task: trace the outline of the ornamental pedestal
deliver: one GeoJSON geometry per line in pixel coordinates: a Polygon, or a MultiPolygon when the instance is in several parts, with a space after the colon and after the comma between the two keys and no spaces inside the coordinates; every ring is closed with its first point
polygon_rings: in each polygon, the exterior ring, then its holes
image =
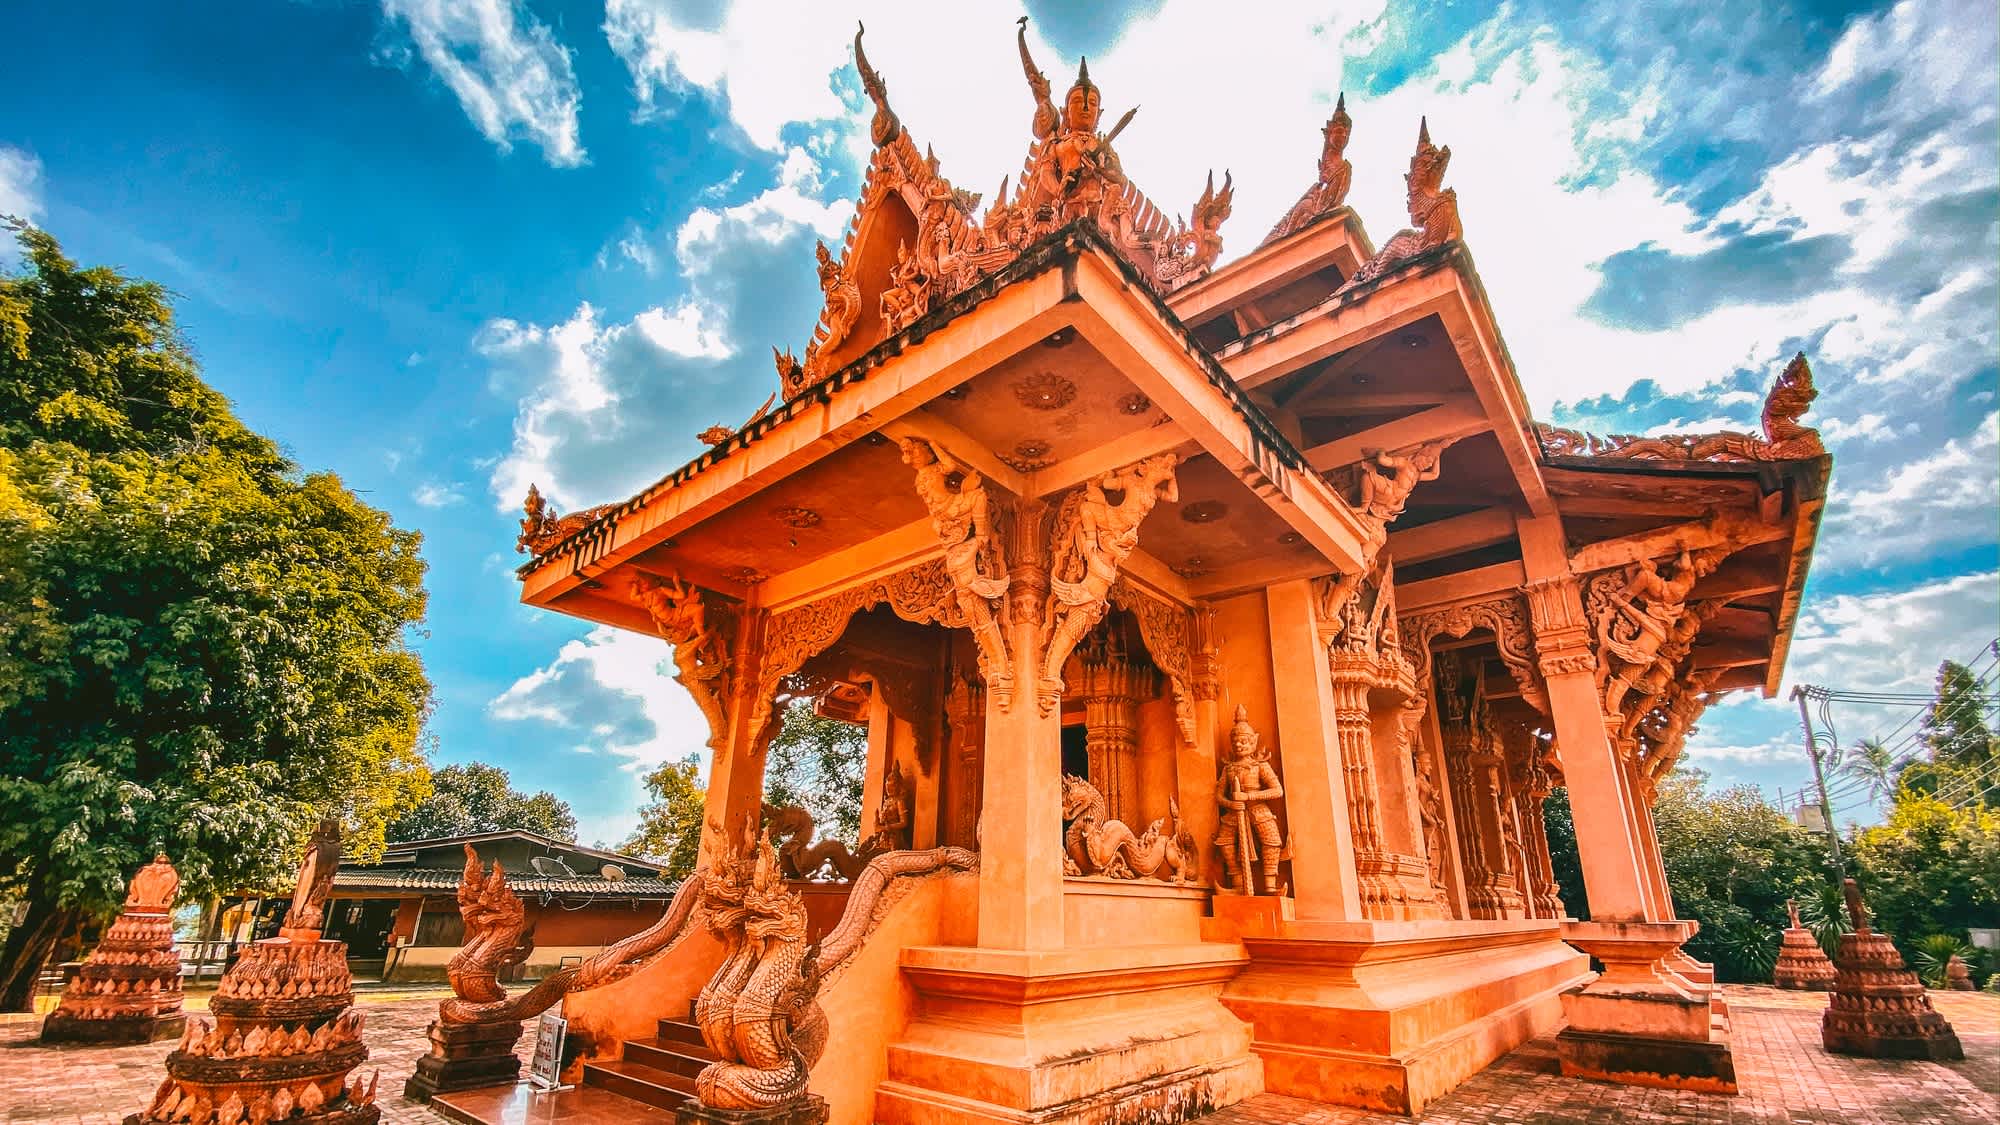
{"type": "Polygon", "coordinates": [[[518,1080],[521,1063],[513,1049],[526,1028],[520,1020],[459,1024],[433,1021],[428,1030],[429,1052],[418,1060],[414,1074],[405,1082],[404,1097],[425,1103],[439,1093],[511,1084],[518,1080]]]}
{"type": "Polygon", "coordinates": [[[40,1036],[45,1043],[134,1044],[175,1037],[183,1031],[181,964],[173,943],[173,927],[170,910],[179,879],[163,854],[135,875],[124,909],[65,989],[58,1008],[46,1019],[40,1036]]]}
{"type": "Polygon", "coordinates": [[[825,1125],[829,1118],[829,1110],[825,1099],[819,1095],[807,1094],[802,1099],[769,1109],[753,1110],[736,1110],[707,1107],[694,1100],[689,1100],[677,1108],[675,1116],[676,1125],[825,1125]]]}
{"type": "Polygon", "coordinates": [[[1774,982],[1780,989],[1826,991],[1833,986],[1836,976],[1835,966],[1825,953],[1813,933],[1800,925],[1795,904],[1788,903],[1791,924],[1783,933],[1780,950],[1774,971],[1774,982]]]}
{"type": "Polygon", "coordinates": [[[179,1045],[165,1060],[167,1075],[144,1111],[126,1116],[123,1125],[376,1125],[375,1081],[348,1083],[348,1076],[370,1053],[361,1040],[363,1016],[352,1008],[352,983],[343,942],[321,939],[319,926],[340,853],[338,822],[325,821],[307,846],[291,908],[278,936],[249,945],[221,979],[206,1016],[191,1016],[179,1045]]]}
{"type": "Polygon", "coordinates": [[[1628,1084],[1732,1094],[1738,1091],[1725,1025],[1711,1004],[1711,987],[1693,982],[1673,969],[1672,958],[1695,930],[1693,922],[1564,922],[1562,940],[1596,958],[1605,967],[1596,980],[1564,993],[1561,1004],[1569,1026],[1556,1037],[1562,1074],[1628,1084]]]}
{"type": "Polygon", "coordinates": [[[1831,1052],[1881,1058],[1957,1060],[1965,1056],[1951,1025],[1933,1009],[1922,983],[1906,966],[1888,936],[1870,929],[1856,883],[1850,879],[1843,884],[1855,930],[1841,936],[1836,958],[1837,974],[1822,1025],[1823,1047],[1831,1052]]]}

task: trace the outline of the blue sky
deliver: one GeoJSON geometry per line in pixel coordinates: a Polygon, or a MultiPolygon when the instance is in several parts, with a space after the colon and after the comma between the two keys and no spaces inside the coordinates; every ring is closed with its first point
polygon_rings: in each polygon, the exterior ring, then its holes
{"type": "MultiPolygon", "coordinates": [[[[623,497],[694,453],[702,426],[740,421],[775,387],[768,346],[802,346],[817,310],[811,240],[838,235],[850,211],[868,131],[847,51],[857,15],[901,116],[960,185],[986,191],[1020,164],[1029,108],[1011,43],[1014,16],[1027,11],[1044,68],[1059,72],[1086,51],[1109,110],[1145,106],[1119,144],[1127,171],[1157,199],[1193,199],[1210,166],[1231,168],[1239,189],[1224,256],[1249,248],[1311,179],[1320,123],[1342,88],[1354,117],[1355,205],[1379,242],[1401,225],[1401,178],[1420,113],[1448,145],[1467,235],[1538,416],[1615,431],[1753,427],[1764,387],[1794,349],[1810,352],[1823,393],[1814,416],[1836,454],[1833,498],[1793,652],[1792,679],[1874,689],[1921,690],[1941,657],[1968,658],[2000,631],[2000,367],[1996,32],[1991,5],[1920,2],[1757,7],[1356,3],[1233,5],[1186,3],[988,5],[952,18],[939,5],[509,0],[323,1],[236,7],[34,5],[13,16],[0,102],[0,210],[31,216],[84,258],[168,284],[209,379],[308,467],[331,469],[426,538],[433,609],[420,645],[437,688],[437,760],[489,760],[572,801],[587,837],[615,843],[632,824],[643,766],[700,747],[699,715],[659,669],[665,646],[516,605],[514,519],[530,479],[566,509],[623,497]]],[[[1740,697],[1708,713],[1688,757],[1724,780],[1796,789],[1808,776],[1789,705],[1740,697]]],[[[1844,738],[1894,726],[1901,713],[1838,712],[1844,738]]]]}

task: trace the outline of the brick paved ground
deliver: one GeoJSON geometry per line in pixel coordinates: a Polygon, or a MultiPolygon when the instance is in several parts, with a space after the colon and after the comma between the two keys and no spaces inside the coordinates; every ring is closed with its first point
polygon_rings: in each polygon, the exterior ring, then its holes
{"type": "MultiPolygon", "coordinates": [[[[1937,1006],[1953,1022],[1969,1057],[1963,1064],[1890,1063],[1828,1055],[1820,1048],[1818,1027],[1824,996],[1731,987],[1727,992],[1733,1011],[1735,1057],[1743,1095],[1730,1099],[1562,1079],[1549,1039],[1527,1044],[1464,1084],[1423,1116],[1424,1125],[1583,1123],[1590,1125],[1656,1125],[1684,1122],[1725,1122],[1764,1125],[1913,1125],[2000,1122],[2000,997],[1977,994],[1933,994],[1937,1006]]],[[[113,1048],[44,1048],[35,1042],[39,1018],[0,1015],[0,1102],[7,1124],[113,1125],[143,1105],[164,1074],[161,1064],[172,1043],[113,1048]]],[[[362,997],[371,1056],[363,1071],[380,1068],[384,1121],[396,1125],[439,1125],[442,1119],[400,1097],[401,1086],[425,1047],[424,1029],[435,1011],[435,996],[410,1000],[379,993],[362,997]]],[[[1267,1095],[1206,1119],[1205,1125],[1402,1125],[1406,1120],[1267,1095]]]]}

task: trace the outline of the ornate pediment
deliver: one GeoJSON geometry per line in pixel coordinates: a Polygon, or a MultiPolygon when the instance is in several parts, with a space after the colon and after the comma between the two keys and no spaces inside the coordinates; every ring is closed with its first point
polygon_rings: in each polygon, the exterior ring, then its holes
{"type": "Polygon", "coordinates": [[[1051,99],[1051,86],[1028,52],[1023,18],[1017,44],[1034,108],[1028,152],[1017,181],[1004,180],[983,213],[980,195],[956,187],[941,174],[935,155],[919,148],[889,104],[886,81],[870,66],[857,31],[854,54],[864,90],[874,104],[871,157],[857,211],[837,256],[822,244],[817,252],[824,307],[802,361],[780,352],[777,365],[787,400],[820,382],[885,338],[922,319],[932,308],[1006,265],[1033,243],[1074,221],[1089,220],[1164,294],[1203,276],[1212,268],[1222,249],[1219,227],[1233,208],[1233,183],[1227,173],[1219,189],[1211,176],[1188,220],[1169,220],[1123,173],[1113,143],[1137,111],[1128,110],[1108,132],[1100,132],[1101,94],[1083,63],[1060,108],[1051,99]]]}

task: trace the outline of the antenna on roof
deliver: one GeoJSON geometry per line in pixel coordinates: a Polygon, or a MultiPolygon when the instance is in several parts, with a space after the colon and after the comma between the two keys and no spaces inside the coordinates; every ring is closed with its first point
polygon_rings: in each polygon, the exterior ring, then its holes
{"type": "Polygon", "coordinates": [[[576,878],[576,872],[561,860],[550,856],[539,856],[530,858],[530,863],[536,872],[544,876],[576,878]]]}
{"type": "Polygon", "coordinates": [[[612,882],[624,881],[627,876],[623,868],[615,864],[607,863],[600,868],[600,875],[606,880],[612,882]]]}

